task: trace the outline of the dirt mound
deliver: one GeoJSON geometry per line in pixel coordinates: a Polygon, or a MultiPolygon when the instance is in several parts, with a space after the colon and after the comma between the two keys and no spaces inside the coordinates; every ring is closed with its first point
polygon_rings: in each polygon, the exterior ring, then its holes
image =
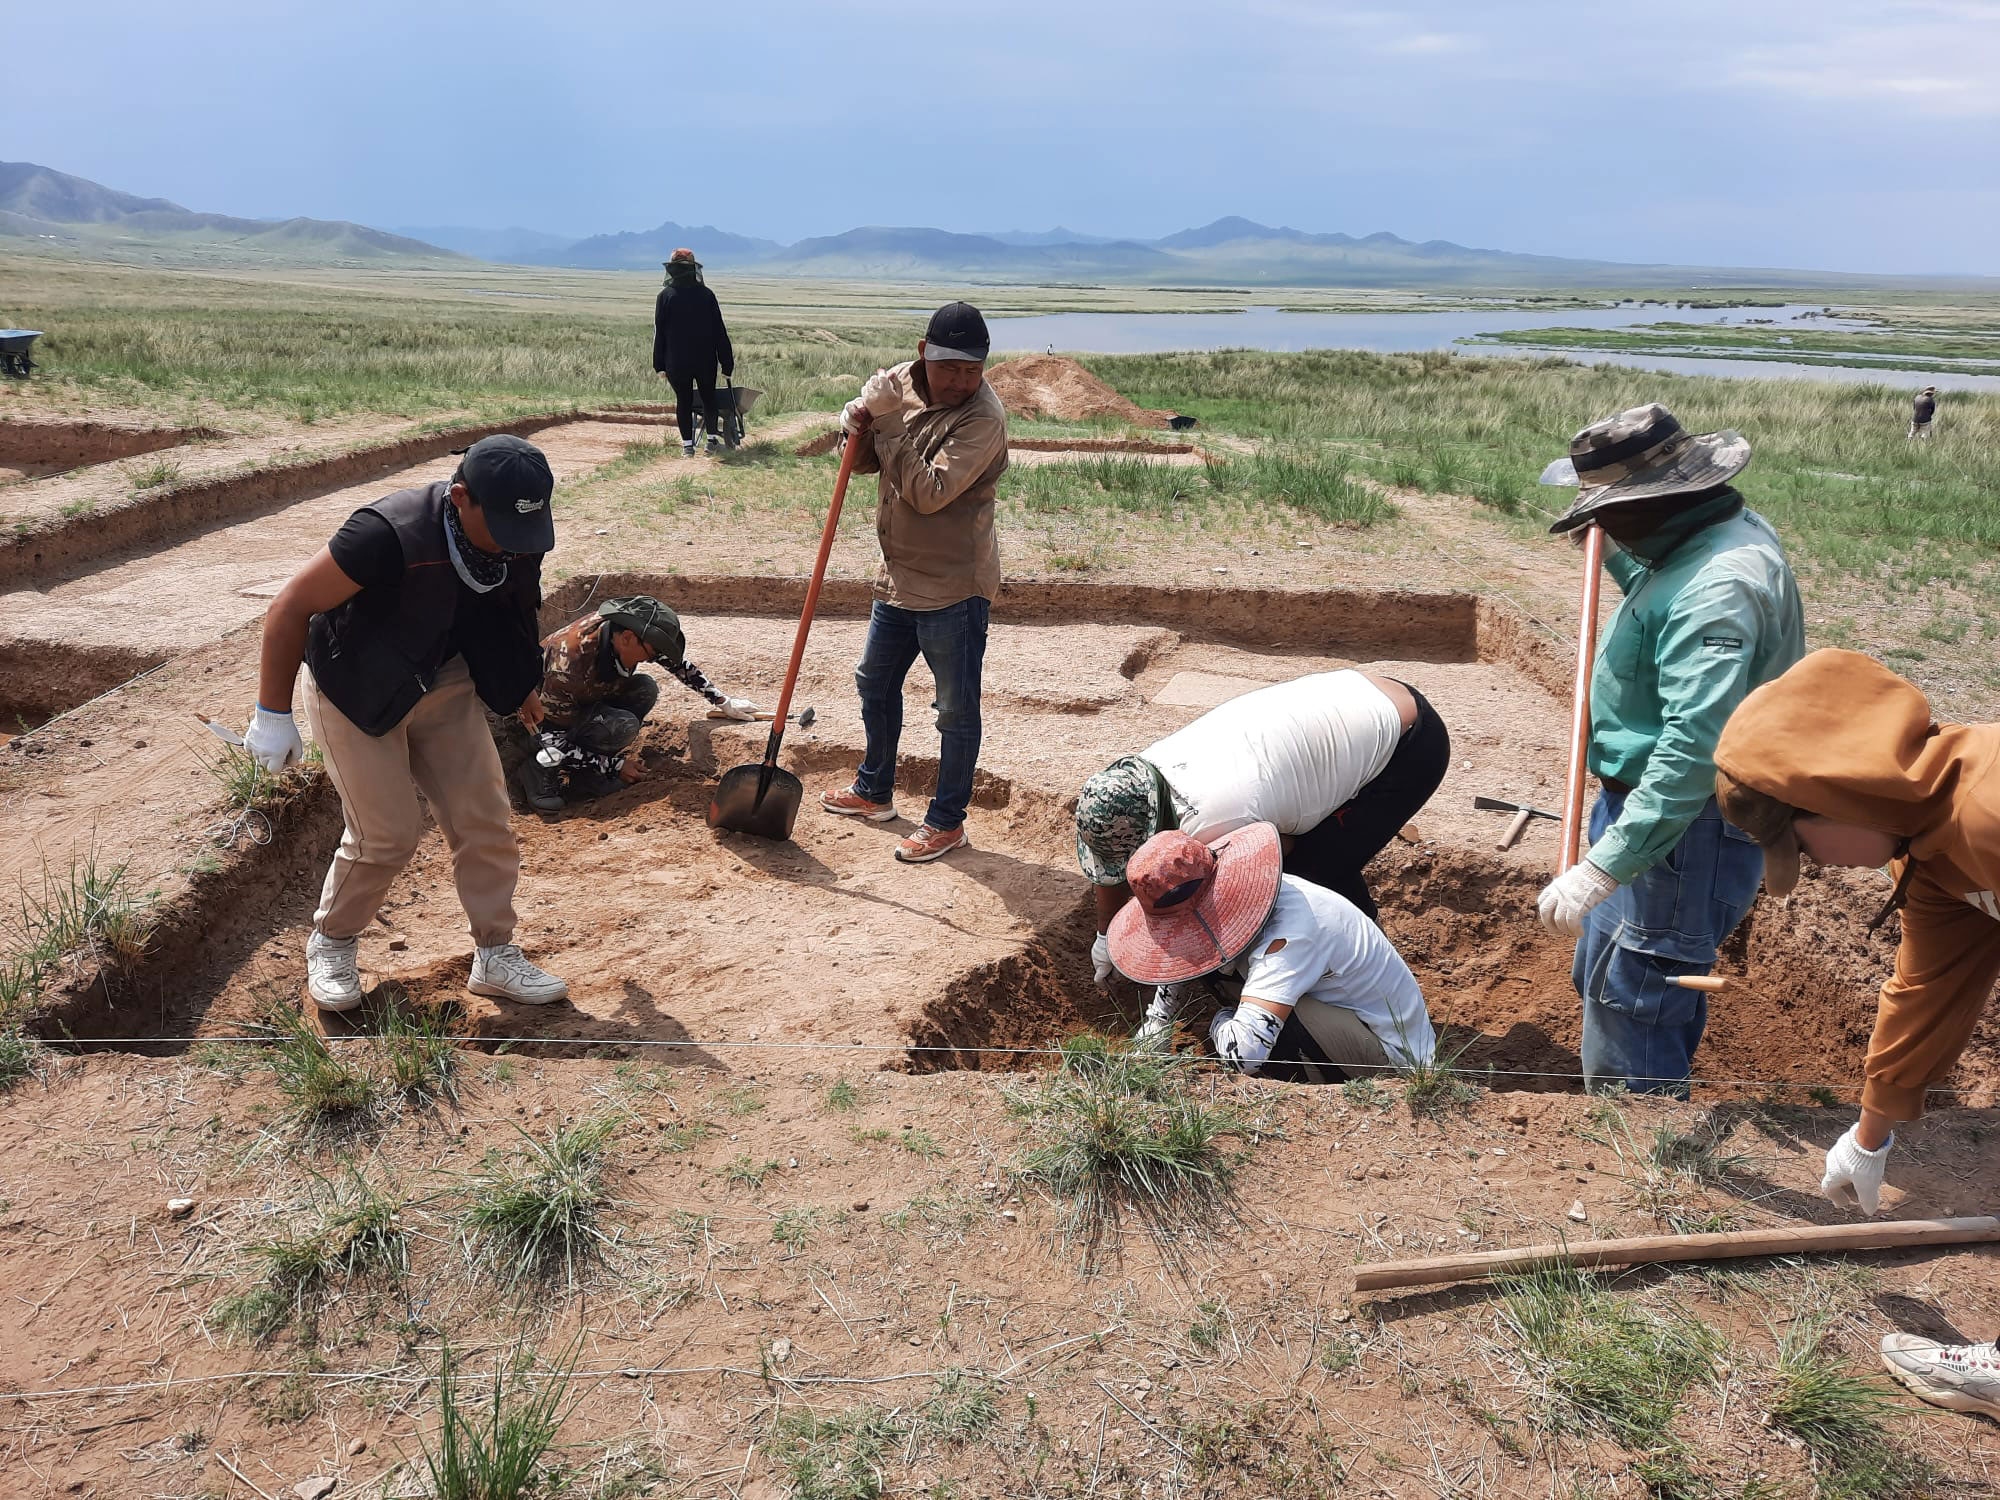
{"type": "Polygon", "coordinates": [[[989,369],[987,379],[1011,414],[1026,417],[1040,417],[1060,421],[1115,420],[1142,427],[1165,428],[1175,414],[1139,408],[1071,358],[1044,354],[1010,359],[989,369]]]}

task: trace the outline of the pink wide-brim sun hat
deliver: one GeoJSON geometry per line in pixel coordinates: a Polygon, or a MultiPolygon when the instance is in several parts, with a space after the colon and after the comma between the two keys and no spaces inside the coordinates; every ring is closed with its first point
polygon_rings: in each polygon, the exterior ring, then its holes
{"type": "Polygon", "coordinates": [[[1241,956],[1256,939],[1276,905],[1282,871],[1282,853],[1277,829],[1269,823],[1252,823],[1206,845],[1214,868],[1197,893],[1172,906],[1150,909],[1146,893],[1148,867],[1165,856],[1185,862],[1193,839],[1174,830],[1157,834],[1133,855],[1126,872],[1136,894],[1115,916],[1107,933],[1112,960],[1120,972],[1140,984],[1175,984],[1213,973],[1241,956]]]}

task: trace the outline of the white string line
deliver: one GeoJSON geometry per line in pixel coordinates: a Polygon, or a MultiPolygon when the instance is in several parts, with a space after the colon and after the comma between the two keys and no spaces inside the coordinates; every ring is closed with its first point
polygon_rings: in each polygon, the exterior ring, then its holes
{"type": "MultiPolygon", "coordinates": [[[[634,1038],[621,1039],[554,1036],[478,1036],[455,1037],[453,1042],[471,1049],[542,1045],[623,1048],[645,1047],[710,1051],[737,1050],[879,1052],[929,1054],[1063,1057],[1063,1048],[802,1041],[716,1041],[634,1038]]],[[[47,1048],[67,1047],[79,1050],[210,1044],[275,1045],[279,1038],[268,1035],[225,1034],[208,1036],[110,1037],[68,1037],[42,1041],[47,1048]]],[[[1689,1077],[1685,1083],[1707,1087],[1818,1089],[1859,1089],[1861,1081],[1828,1083],[1770,1079],[1689,1077]]],[[[1586,1081],[1586,1074],[1472,1066],[1453,1070],[1470,1079],[1493,1077],[1586,1081]]],[[[1389,1064],[1337,1063],[1342,1072],[1400,1076],[1406,1071],[1389,1064]]],[[[1170,1059],[1181,1065],[1195,1067],[1220,1066],[1218,1059],[1179,1054],[1170,1059]]],[[[329,1042],[376,1040],[377,1032],[328,1037],[329,1042]]],[[[1973,1091],[1933,1084],[1926,1093],[1957,1094],[1973,1091]]]]}

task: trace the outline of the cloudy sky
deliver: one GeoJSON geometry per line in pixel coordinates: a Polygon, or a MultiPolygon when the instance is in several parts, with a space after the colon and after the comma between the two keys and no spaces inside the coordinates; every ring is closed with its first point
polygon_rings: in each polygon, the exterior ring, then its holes
{"type": "Polygon", "coordinates": [[[593,233],[676,220],[787,240],[873,222],[968,230],[1050,227],[1149,237],[1237,212],[1267,222],[1613,260],[2000,274],[2000,0],[1538,0],[1411,0],[1394,8],[1303,0],[1017,0],[975,5],[915,0],[667,0],[179,0],[18,0],[7,8],[9,86],[0,95],[0,158],[37,161],[124,189],[215,211],[593,233]]]}

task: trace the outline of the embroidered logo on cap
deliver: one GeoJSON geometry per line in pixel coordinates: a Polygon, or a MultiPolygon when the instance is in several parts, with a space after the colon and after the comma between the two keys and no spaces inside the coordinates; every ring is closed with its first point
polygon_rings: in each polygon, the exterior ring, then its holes
{"type": "Polygon", "coordinates": [[[517,513],[528,514],[542,509],[547,502],[540,499],[520,498],[513,503],[517,513]]]}

